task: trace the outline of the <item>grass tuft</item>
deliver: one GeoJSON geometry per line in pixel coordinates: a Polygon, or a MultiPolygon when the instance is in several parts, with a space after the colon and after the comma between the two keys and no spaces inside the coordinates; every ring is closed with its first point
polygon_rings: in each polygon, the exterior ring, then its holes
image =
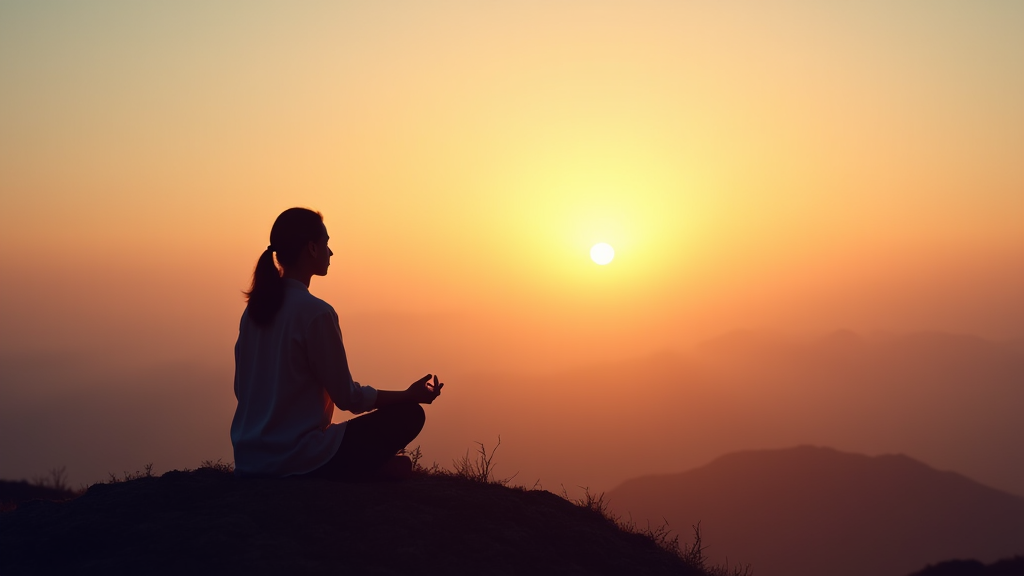
{"type": "Polygon", "coordinates": [[[453,476],[484,483],[492,483],[507,487],[517,474],[506,478],[498,478],[494,476],[494,455],[502,443],[499,435],[497,443],[489,453],[482,442],[476,442],[478,449],[472,458],[468,449],[465,455],[453,461],[453,476]]]}
{"type": "Polygon", "coordinates": [[[124,471],[121,477],[114,473],[108,473],[109,477],[109,483],[113,484],[146,478],[152,478],[154,464],[151,462],[145,465],[142,471],[138,471],[132,472],[124,471]]]}
{"type": "Polygon", "coordinates": [[[69,477],[66,470],[66,465],[59,468],[52,468],[47,475],[43,475],[34,477],[31,483],[40,487],[66,492],[71,492],[75,491],[70,486],[68,482],[69,477]]]}
{"type": "Polygon", "coordinates": [[[219,457],[217,460],[203,460],[200,464],[199,469],[208,469],[224,473],[234,473],[234,467],[233,462],[224,463],[219,457]]]}
{"type": "Polygon", "coordinates": [[[507,487],[518,473],[509,477],[499,478],[494,475],[495,466],[494,459],[496,451],[502,442],[499,435],[497,442],[494,448],[489,451],[483,443],[477,441],[478,449],[472,456],[468,448],[465,455],[453,460],[452,469],[447,469],[435,462],[430,467],[426,467],[421,464],[423,457],[420,445],[404,452],[412,461],[414,471],[420,474],[450,477],[483,483],[496,484],[507,487]]]}

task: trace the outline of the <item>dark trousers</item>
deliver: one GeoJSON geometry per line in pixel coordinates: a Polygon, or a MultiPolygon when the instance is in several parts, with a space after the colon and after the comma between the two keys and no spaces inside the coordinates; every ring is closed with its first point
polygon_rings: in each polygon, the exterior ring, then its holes
{"type": "Polygon", "coordinates": [[[341,446],[330,461],[307,475],[316,477],[340,480],[357,480],[369,478],[400,450],[406,447],[421,431],[425,421],[425,412],[419,404],[409,403],[387,406],[348,421],[341,446]]]}

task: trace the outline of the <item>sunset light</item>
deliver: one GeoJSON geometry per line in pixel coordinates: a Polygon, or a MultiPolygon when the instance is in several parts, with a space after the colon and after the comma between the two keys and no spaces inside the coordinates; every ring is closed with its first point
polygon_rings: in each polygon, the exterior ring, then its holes
{"type": "Polygon", "coordinates": [[[615,253],[613,247],[606,243],[598,243],[593,246],[590,251],[590,258],[596,263],[600,265],[605,265],[609,263],[613,260],[615,253]]]}
{"type": "MultiPolygon", "coordinates": [[[[741,451],[778,473],[803,470],[768,461],[845,463],[895,453],[1024,499],[1024,65],[1024,0],[684,1],[371,2],[165,2],[48,0],[0,5],[0,482],[41,477],[64,466],[75,488],[154,462],[158,473],[219,460],[239,464],[229,432],[244,390],[274,390],[268,379],[286,373],[302,384],[258,396],[267,411],[237,418],[250,443],[278,446],[278,437],[252,423],[271,423],[315,438],[309,461],[288,435],[273,475],[314,473],[331,450],[401,424],[423,464],[459,462],[501,439],[493,479],[601,494],[640,476],[680,474],[741,451]],[[377,419],[381,407],[399,411],[358,433],[320,433],[355,418],[377,419]],[[432,378],[405,392],[427,373],[437,377],[438,400],[410,413],[432,378]],[[297,423],[273,398],[293,398],[314,415],[297,423]],[[238,365],[249,366],[249,388],[238,384],[238,365]],[[298,219],[270,232],[285,211],[298,219]],[[274,325],[276,306],[292,315],[274,325]]],[[[757,576],[898,576],[946,558],[907,556],[895,564],[842,571],[848,562],[911,547],[865,540],[879,535],[822,512],[820,536],[786,547],[767,540],[789,534],[772,514],[762,528],[742,523],[760,501],[772,477],[753,472],[669,493],[678,508],[661,510],[653,497],[613,512],[647,527],[670,521],[682,544],[702,520],[712,560],[750,559],[757,576]],[[733,508],[711,509],[710,491],[736,486],[733,508]],[[812,567],[819,550],[858,546],[812,567]]],[[[923,542],[962,542],[886,516],[877,520],[923,542]]],[[[415,574],[444,571],[343,567],[338,572],[415,574]]],[[[961,551],[993,562],[1004,551],[993,546],[961,551]]],[[[1018,532],[998,526],[1024,555],[1024,518],[1018,532]]],[[[475,519],[465,525],[514,525],[505,518],[475,519]]],[[[420,533],[398,522],[380,534],[420,533]]],[[[0,543],[8,515],[0,489],[0,543]]]]}

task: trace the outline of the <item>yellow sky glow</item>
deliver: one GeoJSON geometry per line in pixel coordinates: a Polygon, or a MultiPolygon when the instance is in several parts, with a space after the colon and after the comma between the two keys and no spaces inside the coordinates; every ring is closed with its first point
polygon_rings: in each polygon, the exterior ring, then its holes
{"type": "MultiPolygon", "coordinates": [[[[586,361],[568,349],[627,355],[678,345],[742,326],[782,329],[942,329],[1008,337],[1020,334],[1020,316],[1007,315],[999,282],[1019,282],[1024,190],[1024,71],[1020,30],[1024,11],[1013,2],[966,6],[955,2],[859,3],[855,5],[642,3],[625,5],[566,2],[487,6],[444,1],[425,6],[140,5],[116,3],[0,6],[0,65],[6,85],[0,97],[0,240],[6,249],[4,317],[11,326],[0,345],[14,349],[49,347],[56,327],[70,317],[66,347],[80,346],[84,324],[119,334],[144,315],[175,339],[202,324],[208,351],[228,344],[249,274],[277,213],[296,204],[323,211],[338,253],[331,274],[313,287],[345,315],[400,314],[462,316],[518,342],[560,342],[566,362],[586,361]],[[580,256],[599,240],[616,247],[615,265],[604,270],[580,256]],[[923,283],[946,295],[923,299],[901,291],[923,283]],[[970,268],[974,281],[956,290],[943,288],[970,268]]],[[[158,347],[168,356],[195,354],[170,339],[158,347]]]]}

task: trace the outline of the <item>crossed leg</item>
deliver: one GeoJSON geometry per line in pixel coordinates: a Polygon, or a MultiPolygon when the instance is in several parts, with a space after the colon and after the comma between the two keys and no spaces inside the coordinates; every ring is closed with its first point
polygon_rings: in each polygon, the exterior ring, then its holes
{"type": "Polygon", "coordinates": [[[409,403],[389,406],[381,408],[348,421],[342,443],[335,455],[325,464],[308,475],[337,480],[357,480],[370,478],[390,461],[398,451],[406,447],[421,431],[425,421],[425,412],[419,404],[409,403]]]}

